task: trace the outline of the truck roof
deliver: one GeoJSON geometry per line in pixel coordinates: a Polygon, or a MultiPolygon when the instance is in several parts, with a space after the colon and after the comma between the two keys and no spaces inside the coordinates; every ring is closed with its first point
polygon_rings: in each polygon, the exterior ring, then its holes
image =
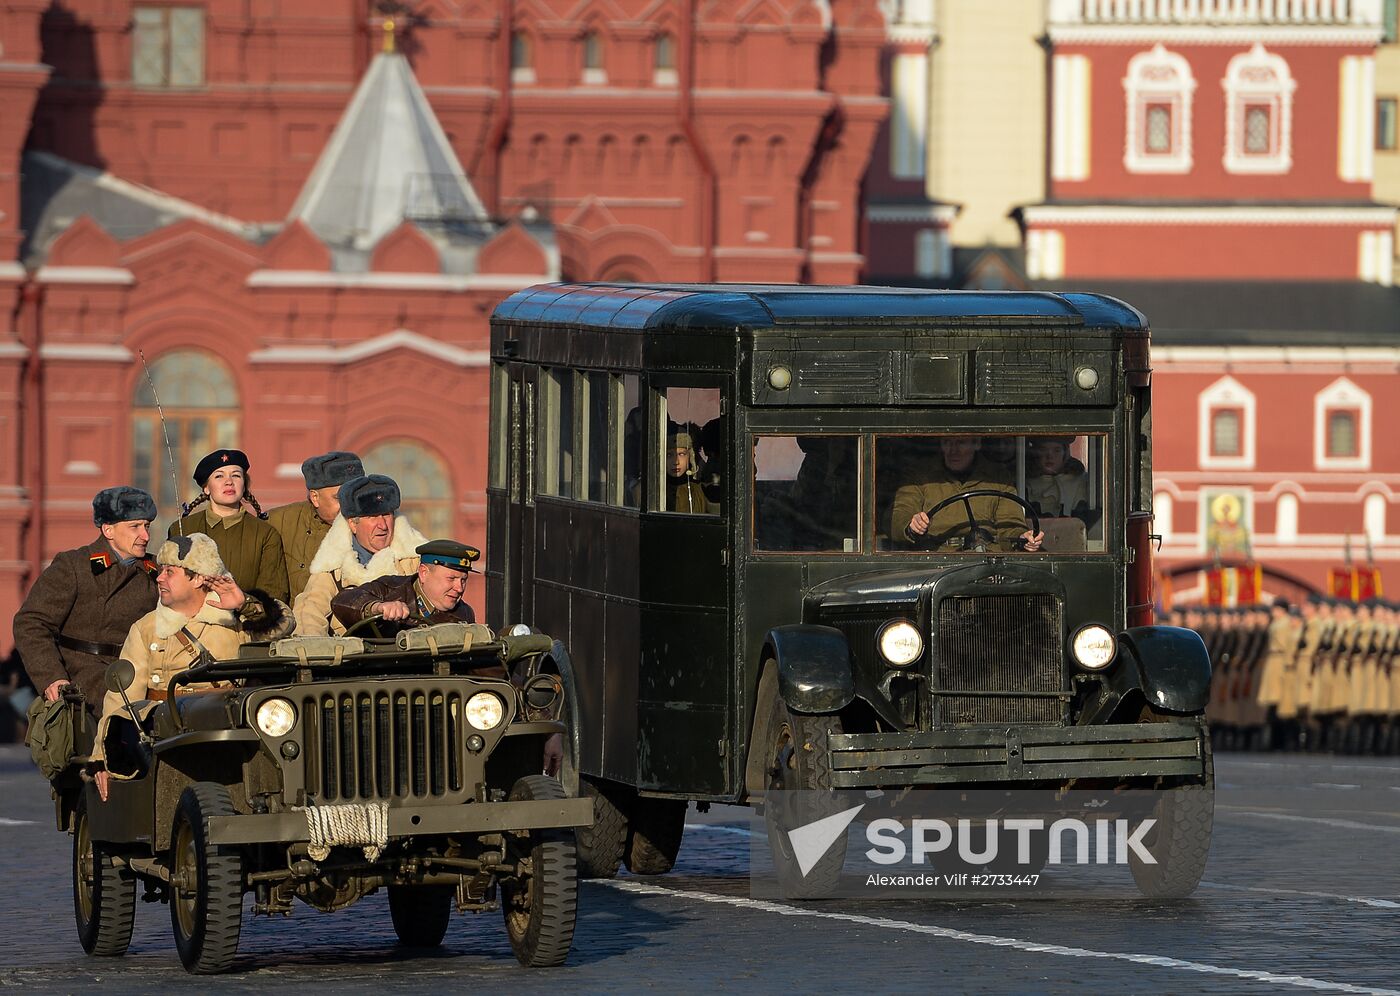
{"type": "Polygon", "coordinates": [[[932,324],[982,324],[999,319],[1058,327],[1071,326],[1144,333],[1149,325],[1141,312],[1121,301],[1101,294],[1066,292],[991,292],[844,286],[700,284],[551,283],[533,286],[513,294],[494,310],[494,322],[626,330],[768,328],[795,325],[885,326],[925,320],[932,324]]]}

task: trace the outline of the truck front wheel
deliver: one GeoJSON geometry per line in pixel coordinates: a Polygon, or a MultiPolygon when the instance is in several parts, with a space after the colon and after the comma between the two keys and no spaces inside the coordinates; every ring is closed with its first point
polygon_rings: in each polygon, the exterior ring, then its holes
{"type": "Polygon", "coordinates": [[[1213,829],[1214,777],[1210,741],[1207,735],[1204,740],[1204,778],[1202,782],[1164,790],[1156,802],[1152,814],[1157,822],[1143,838],[1143,845],[1157,862],[1152,865],[1141,860],[1134,851],[1129,850],[1129,865],[1137,887],[1144,896],[1156,898],[1184,898],[1197,888],[1206,867],[1213,829]]]}
{"type": "Polygon", "coordinates": [[[768,774],[764,810],[769,847],[781,890],[788,898],[818,898],[830,895],[837,885],[847,851],[844,834],[804,871],[790,833],[795,830],[835,813],[828,737],[842,732],[841,718],[833,715],[807,715],[790,711],[780,697],[775,696],[768,757],[768,774]]]}

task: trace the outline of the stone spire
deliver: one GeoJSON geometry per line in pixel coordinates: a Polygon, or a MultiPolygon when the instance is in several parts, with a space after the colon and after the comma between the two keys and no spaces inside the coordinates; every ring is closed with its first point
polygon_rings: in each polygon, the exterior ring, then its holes
{"type": "Polygon", "coordinates": [[[488,222],[487,212],[464,171],[403,54],[388,49],[376,55],[290,212],[288,221],[299,219],[333,248],[367,251],[405,220],[420,222],[488,222]]]}

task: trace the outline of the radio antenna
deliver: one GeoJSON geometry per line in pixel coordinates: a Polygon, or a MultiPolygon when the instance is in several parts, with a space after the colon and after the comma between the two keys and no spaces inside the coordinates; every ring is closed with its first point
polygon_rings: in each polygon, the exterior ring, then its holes
{"type": "Polygon", "coordinates": [[[152,373],[146,361],[143,350],[137,350],[158,414],[172,482],[172,493],[181,509],[181,513],[177,518],[177,528],[182,537],[184,534],[182,525],[185,509],[179,498],[179,486],[176,474],[173,453],[168,434],[168,429],[162,406],[157,393],[152,373]]]}

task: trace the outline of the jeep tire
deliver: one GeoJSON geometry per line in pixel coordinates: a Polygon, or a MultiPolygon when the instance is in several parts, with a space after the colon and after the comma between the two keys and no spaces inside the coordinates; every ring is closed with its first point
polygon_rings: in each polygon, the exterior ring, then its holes
{"type": "MultiPolygon", "coordinates": [[[[526,967],[554,967],[563,963],[570,950],[576,921],[578,884],[576,847],[572,830],[535,830],[522,837],[515,837],[509,858],[522,870],[520,875],[501,879],[502,910],[509,940],[518,960],[526,967]]],[[[509,795],[509,801],[563,799],[567,796],[558,780],[541,775],[530,775],[517,780],[509,795]]]]}
{"type": "Polygon", "coordinates": [[[207,839],[207,821],[210,817],[236,815],[228,790],[221,784],[199,781],[184,790],[175,809],[171,840],[172,879],[170,893],[171,920],[175,942],[182,964],[191,974],[211,974],[226,971],[234,962],[241,931],[243,872],[241,854],[235,849],[211,844],[207,839]]]}
{"type": "Polygon", "coordinates": [[[76,925],[80,942],[86,953],[99,956],[122,956],[127,952],[133,929],[136,899],[136,884],[134,876],[114,865],[104,848],[92,839],[85,792],[79,798],[74,819],[73,862],[73,890],[76,925]]]}
{"type": "Polygon", "coordinates": [[[586,777],[580,777],[580,797],[593,799],[594,821],[593,826],[580,828],[576,832],[579,878],[611,879],[615,877],[629,844],[628,816],[616,798],[620,790],[602,785],[586,777]]]}
{"type": "Polygon", "coordinates": [[[400,945],[413,948],[434,948],[440,946],[447,931],[452,910],[453,891],[450,887],[431,886],[390,885],[387,890],[392,922],[400,945]]]}

